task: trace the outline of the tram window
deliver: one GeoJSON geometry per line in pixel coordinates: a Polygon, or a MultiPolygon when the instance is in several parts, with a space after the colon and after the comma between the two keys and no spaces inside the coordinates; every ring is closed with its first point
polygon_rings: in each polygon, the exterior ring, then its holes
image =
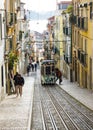
{"type": "Polygon", "coordinates": [[[46,75],[51,74],[50,66],[47,66],[46,69],[46,75]]]}
{"type": "Polygon", "coordinates": [[[52,66],[52,72],[54,72],[54,66],[52,66]]]}

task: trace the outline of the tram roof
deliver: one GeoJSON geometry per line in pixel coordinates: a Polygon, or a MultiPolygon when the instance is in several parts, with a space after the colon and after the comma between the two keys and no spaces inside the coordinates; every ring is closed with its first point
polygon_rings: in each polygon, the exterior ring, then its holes
{"type": "Polygon", "coordinates": [[[43,60],[41,64],[51,63],[55,63],[55,61],[51,59],[52,60],[43,60]]]}

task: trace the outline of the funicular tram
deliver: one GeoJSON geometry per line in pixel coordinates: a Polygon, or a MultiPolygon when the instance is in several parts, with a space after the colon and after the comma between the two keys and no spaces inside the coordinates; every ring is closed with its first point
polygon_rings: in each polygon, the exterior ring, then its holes
{"type": "Polygon", "coordinates": [[[41,63],[41,84],[44,85],[54,85],[55,83],[56,76],[55,71],[55,61],[53,60],[43,60],[41,63]]]}

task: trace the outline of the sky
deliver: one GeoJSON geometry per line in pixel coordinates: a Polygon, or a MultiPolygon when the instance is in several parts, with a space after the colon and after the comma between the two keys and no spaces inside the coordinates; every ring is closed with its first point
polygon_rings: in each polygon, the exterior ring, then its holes
{"type": "Polygon", "coordinates": [[[44,30],[46,30],[46,26],[48,22],[46,21],[48,20],[40,20],[38,21],[30,21],[29,24],[29,29],[35,31],[42,33],[43,33],[44,30]]]}
{"type": "Polygon", "coordinates": [[[25,6],[27,9],[38,11],[46,11],[55,10],[56,8],[56,0],[20,0],[25,3],[26,3],[25,6]]]}
{"type": "MultiPolygon", "coordinates": [[[[56,10],[56,2],[63,1],[61,0],[20,0],[25,3],[25,9],[31,10],[34,11],[42,12],[47,11],[56,10]]],[[[30,21],[30,27],[29,25],[30,29],[30,30],[34,30],[42,33],[45,29],[46,31],[46,28],[47,20],[41,20],[43,21],[38,20],[40,21],[30,21]]],[[[64,0],[66,1],[68,0],[64,0]]]]}
{"type": "MultiPolygon", "coordinates": [[[[25,8],[29,10],[40,12],[41,12],[47,11],[56,10],[56,0],[20,0],[25,3],[25,8]]],[[[43,21],[40,20],[38,21],[32,21],[28,22],[30,23],[30,30],[34,30],[42,33],[45,29],[46,31],[46,28],[47,20],[41,20],[43,21]]]]}

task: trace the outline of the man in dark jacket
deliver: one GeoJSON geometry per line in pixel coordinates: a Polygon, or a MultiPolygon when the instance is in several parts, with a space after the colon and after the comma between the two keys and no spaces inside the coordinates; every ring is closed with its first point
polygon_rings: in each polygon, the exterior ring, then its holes
{"type": "Polygon", "coordinates": [[[59,84],[61,84],[62,80],[62,72],[57,68],[55,69],[56,73],[57,81],[59,78],[59,84]]]}
{"type": "Polygon", "coordinates": [[[22,96],[22,88],[24,84],[24,78],[20,75],[22,74],[18,74],[14,77],[15,81],[15,88],[17,96],[18,97],[20,93],[20,96],[22,96]]]}

